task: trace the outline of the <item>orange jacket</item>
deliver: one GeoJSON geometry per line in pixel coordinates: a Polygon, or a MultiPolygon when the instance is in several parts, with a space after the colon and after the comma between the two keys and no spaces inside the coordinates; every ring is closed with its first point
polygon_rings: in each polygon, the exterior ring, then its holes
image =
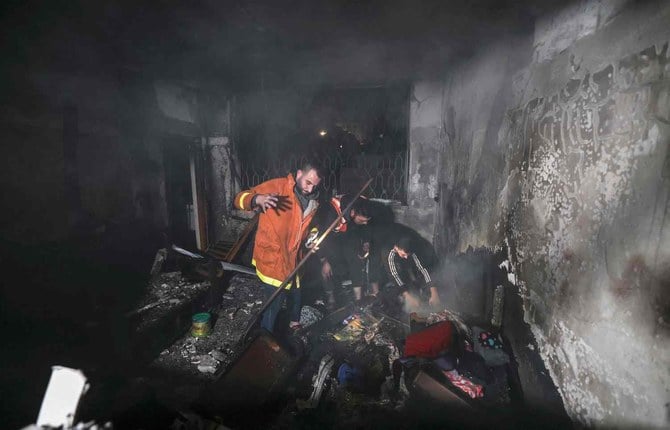
{"type": "MultiPolygon", "coordinates": [[[[256,268],[257,275],[263,282],[278,287],[296,267],[298,252],[307,234],[309,225],[316,211],[318,204],[316,200],[311,200],[307,210],[303,213],[299,202],[294,192],[295,180],[290,173],[287,177],[268,180],[248,190],[244,190],[237,194],[234,201],[235,207],[244,210],[252,210],[252,200],[255,195],[275,193],[284,198],[288,209],[284,210],[270,209],[260,215],[255,240],[252,263],[256,268]]],[[[290,282],[285,289],[292,287],[290,282]]]]}

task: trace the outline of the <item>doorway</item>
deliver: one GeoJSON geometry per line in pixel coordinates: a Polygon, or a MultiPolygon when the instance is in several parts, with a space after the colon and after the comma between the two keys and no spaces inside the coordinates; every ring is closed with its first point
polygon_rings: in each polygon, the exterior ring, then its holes
{"type": "Polygon", "coordinates": [[[196,233],[197,223],[194,204],[191,175],[191,167],[192,139],[186,137],[172,136],[163,139],[163,155],[165,178],[166,201],[168,214],[168,228],[169,242],[185,248],[193,250],[197,249],[196,233]]]}

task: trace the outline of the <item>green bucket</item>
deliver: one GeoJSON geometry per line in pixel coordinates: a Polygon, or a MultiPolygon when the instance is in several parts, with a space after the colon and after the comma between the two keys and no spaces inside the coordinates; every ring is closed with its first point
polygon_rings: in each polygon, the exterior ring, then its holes
{"type": "Polygon", "coordinates": [[[191,336],[195,337],[204,337],[208,335],[210,331],[210,324],[211,314],[204,312],[202,313],[198,313],[193,315],[192,320],[191,336]]]}

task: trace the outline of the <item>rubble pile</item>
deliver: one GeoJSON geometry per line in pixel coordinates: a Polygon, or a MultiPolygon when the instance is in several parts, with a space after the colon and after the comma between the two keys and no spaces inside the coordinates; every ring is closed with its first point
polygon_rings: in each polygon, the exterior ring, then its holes
{"type": "Polygon", "coordinates": [[[251,317],[260,310],[263,303],[256,278],[246,275],[236,275],[231,279],[230,284],[223,296],[220,307],[212,312],[212,325],[210,333],[205,337],[193,337],[189,331],[173,344],[161,352],[160,356],[152,363],[151,367],[182,373],[198,379],[209,379],[209,375],[214,374],[219,370],[224,371],[236,356],[238,344],[251,317]]]}
{"type": "MultiPolygon", "coordinates": [[[[177,410],[193,407],[208,396],[217,407],[235,400],[227,393],[221,400],[212,398],[211,390],[222,393],[233,383],[253,387],[273,380],[272,366],[291,372],[288,379],[277,377],[269,384],[280,394],[271,398],[283,404],[282,408],[247,419],[260,420],[265,428],[336,428],[370,426],[374,421],[381,426],[400,427],[412,426],[415,420],[425,418],[425,408],[433,404],[431,412],[438,422],[454,408],[473,412],[510,404],[506,367],[510,362],[499,335],[478,327],[471,327],[456,313],[448,311],[424,315],[393,313],[378,301],[363,307],[346,306],[327,315],[323,306],[302,306],[301,329],[285,336],[277,335],[277,345],[270,338],[256,344],[253,351],[242,338],[249,322],[262,309],[263,301],[258,279],[251,275],[237,274],[232,277],[218,307],[210,309],[211,327],[207,336],[193,336],[189,330],[161,352],[149,366],[149,378],[159,401],[177,410]],[[282,358],[284,364],[264,362],[274,356],[282,358]],[[269,346],[276,351],[264,356],[262,351],[269,346]]],[[[170,307],[172,299],[188,300],[189,292],[202,288],[202,284],[189,285],[171,273],[159,278],[155,299],[170,307]]],[[[243,428],[245,417],[224,415],[243,428]]]]}
{"type": "Polygon", "coordinates": [[[184,278],[180,272],[168,272],[159,274],[151,283],[147,292],[136,309],[127,314],[131,317],[138,317],[137,331],[141,331],[148,326],[153,324],[165,315],[178,308],[188,305],[210,289],[210,284],[208,281],[198,282],[191,282],[184,278]]]}
{"type": "Polygon", "coordinates": [[[241,338],[251,317],[260,310],[263,303],[256,277],[240,274],[232,277],[219,306],[211,311],[212,315],[211,329],[206,337],[194,337],[189,330],[161,352],[149,366],[149,373],[155,390],[162,401],[174,407],[182,407],[196,401],[208,384],[225,372],[238,356],[242,347],[241,338]]]}
{"type": "Polygon", "coordinates": [[[404,402],[406,391],[399,390],[399,394],[393,393],[392,363],[400,357],[400,350],[397,345],[405,331],[401,324],[379,315],[371,308],[359,309],[334,324],[307,334],[307,341],[312,349],[297,376],[295,404],[289,405],[274,423],[274,427],[309,428],[320,424],[327,428],[345,428],[358,427],[372,415],[396,415],[404,402]]]}
{"type": "Polygon", "coordinates": [[[274,424],[275,428],[312,428],[316,426],[327,428],[405,428],[436,423],[455,422],[480,425],[485,416],[491,418],[509,406],[510,398],[507,370],[509,358],[504,350],[500,336],[480,328],[468,326],[458,314],[447,310],[422,316],[413,314],[405,325],[400,318],[384,314],[377,306],[369,306],[346,317],[339,323],[311,336],[314,347],[307,362],[298,374],[298,380],[311,383],[305,387],[296,389],[296,404],[288,406],[274,424]]]}

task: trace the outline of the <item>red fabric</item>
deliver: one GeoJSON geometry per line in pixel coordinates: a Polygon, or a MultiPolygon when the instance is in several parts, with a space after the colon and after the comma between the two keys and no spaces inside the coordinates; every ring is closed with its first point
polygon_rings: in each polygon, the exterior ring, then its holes
{"type": "Polygon", "coordinates": [[[484,393],[483,386],[476,384],[465,377],[461,375],[455,370],[450,371],[443,371],[452,384],[467,394],[474,399],[483,397],[484,393]]]}
{"type": "Polygon", "coordinates": [[[347,222],[342,215],[341,201],[341,197],[333,197],[330,202],[332,207],[334,208],[339,219],[339,224],[335,227],[334,232],[339,233],[343,233],[347,231],[347,222]]]}
{"type": "Polygon", "coordinates": [[[417,357],[432,358],[436,357],[443,351],[451,349],[453,340],[453,325],[451,321],[444,321],[433,325],[419,332],[408,335],[405,344],[405,357],[417,357]]]}

